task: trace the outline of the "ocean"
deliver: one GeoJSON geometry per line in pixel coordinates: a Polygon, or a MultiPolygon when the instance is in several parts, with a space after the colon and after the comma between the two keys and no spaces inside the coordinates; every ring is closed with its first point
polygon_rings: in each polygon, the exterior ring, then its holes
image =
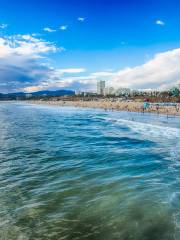
{"type": "Polygon", "coordinates": [[[25,104],[27,103],[0,103],[0,240],[118,240],[180,240],[180,117],[168,117],[160,115],[125,112],[107,111],[100,109],[93,109],[25,104]]]}

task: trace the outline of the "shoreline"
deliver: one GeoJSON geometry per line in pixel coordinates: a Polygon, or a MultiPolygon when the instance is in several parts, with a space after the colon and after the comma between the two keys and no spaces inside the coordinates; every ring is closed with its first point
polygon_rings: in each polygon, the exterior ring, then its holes
{"type": "Polygon", "coordinates": [[[141,102],[121,102],[101,101],[67,101],[69,100],[63,101],[64,100],[56,101],[51,101],[53,100],[48,101],[34,100],[30,100],[28,101],[24,101],[24,102],[32,104],[37,104],[50,105],[63,107],[75,107],[90,108],[94,108],[108,110],[124,111],[129,112],[149,113],[162,114],[167,116],[180,116],[180,106],[168,106],[151,104],[149,108],[145,109],[143,107],[143,103],[141,102]]]}

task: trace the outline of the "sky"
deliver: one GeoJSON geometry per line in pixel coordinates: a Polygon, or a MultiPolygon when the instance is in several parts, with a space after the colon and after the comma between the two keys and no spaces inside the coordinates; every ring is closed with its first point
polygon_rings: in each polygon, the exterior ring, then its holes
{"type": "Polygon", "coordinates": [[[179,15],[180,4],[180,0],[58,0],[33,0],[29,1],[21,0],[0,0],[0,92],[2,93],[23,91],[28,92],[43,90],[48,90],[67,89],[85,91],[95,91],[97,80],[105,80],[107,86],[117,88],[122,87],[126,87],[134,89],[167,89],[180,83],[180,13],[179,15]]]}

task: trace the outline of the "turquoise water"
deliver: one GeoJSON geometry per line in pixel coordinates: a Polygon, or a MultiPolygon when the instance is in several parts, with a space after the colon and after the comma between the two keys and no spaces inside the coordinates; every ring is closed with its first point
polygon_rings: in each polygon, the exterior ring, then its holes
{"type": "Polygon", "coordinates": [[[44,240],[48,239],[59,240],[158,240],[180,240],[180,118],[169,118],[159,115],[104,111],[102,110],[61,107],[55,107],[9,103],[0,103],[0,240],[44,240]]]}

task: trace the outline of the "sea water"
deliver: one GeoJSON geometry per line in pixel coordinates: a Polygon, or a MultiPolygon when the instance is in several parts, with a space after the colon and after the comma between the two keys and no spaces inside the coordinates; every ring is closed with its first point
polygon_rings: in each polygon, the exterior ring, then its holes
{"type": "Polygon", "coordinates": [[[90,240],[180,240],[180,117],[167,118],[167,116],[125,112],[116,112],[93,109],[66,107],[58,107],[17,103],[0,103],[0,240],[7,240],[81,240],[85,239],[90,240]]]}

